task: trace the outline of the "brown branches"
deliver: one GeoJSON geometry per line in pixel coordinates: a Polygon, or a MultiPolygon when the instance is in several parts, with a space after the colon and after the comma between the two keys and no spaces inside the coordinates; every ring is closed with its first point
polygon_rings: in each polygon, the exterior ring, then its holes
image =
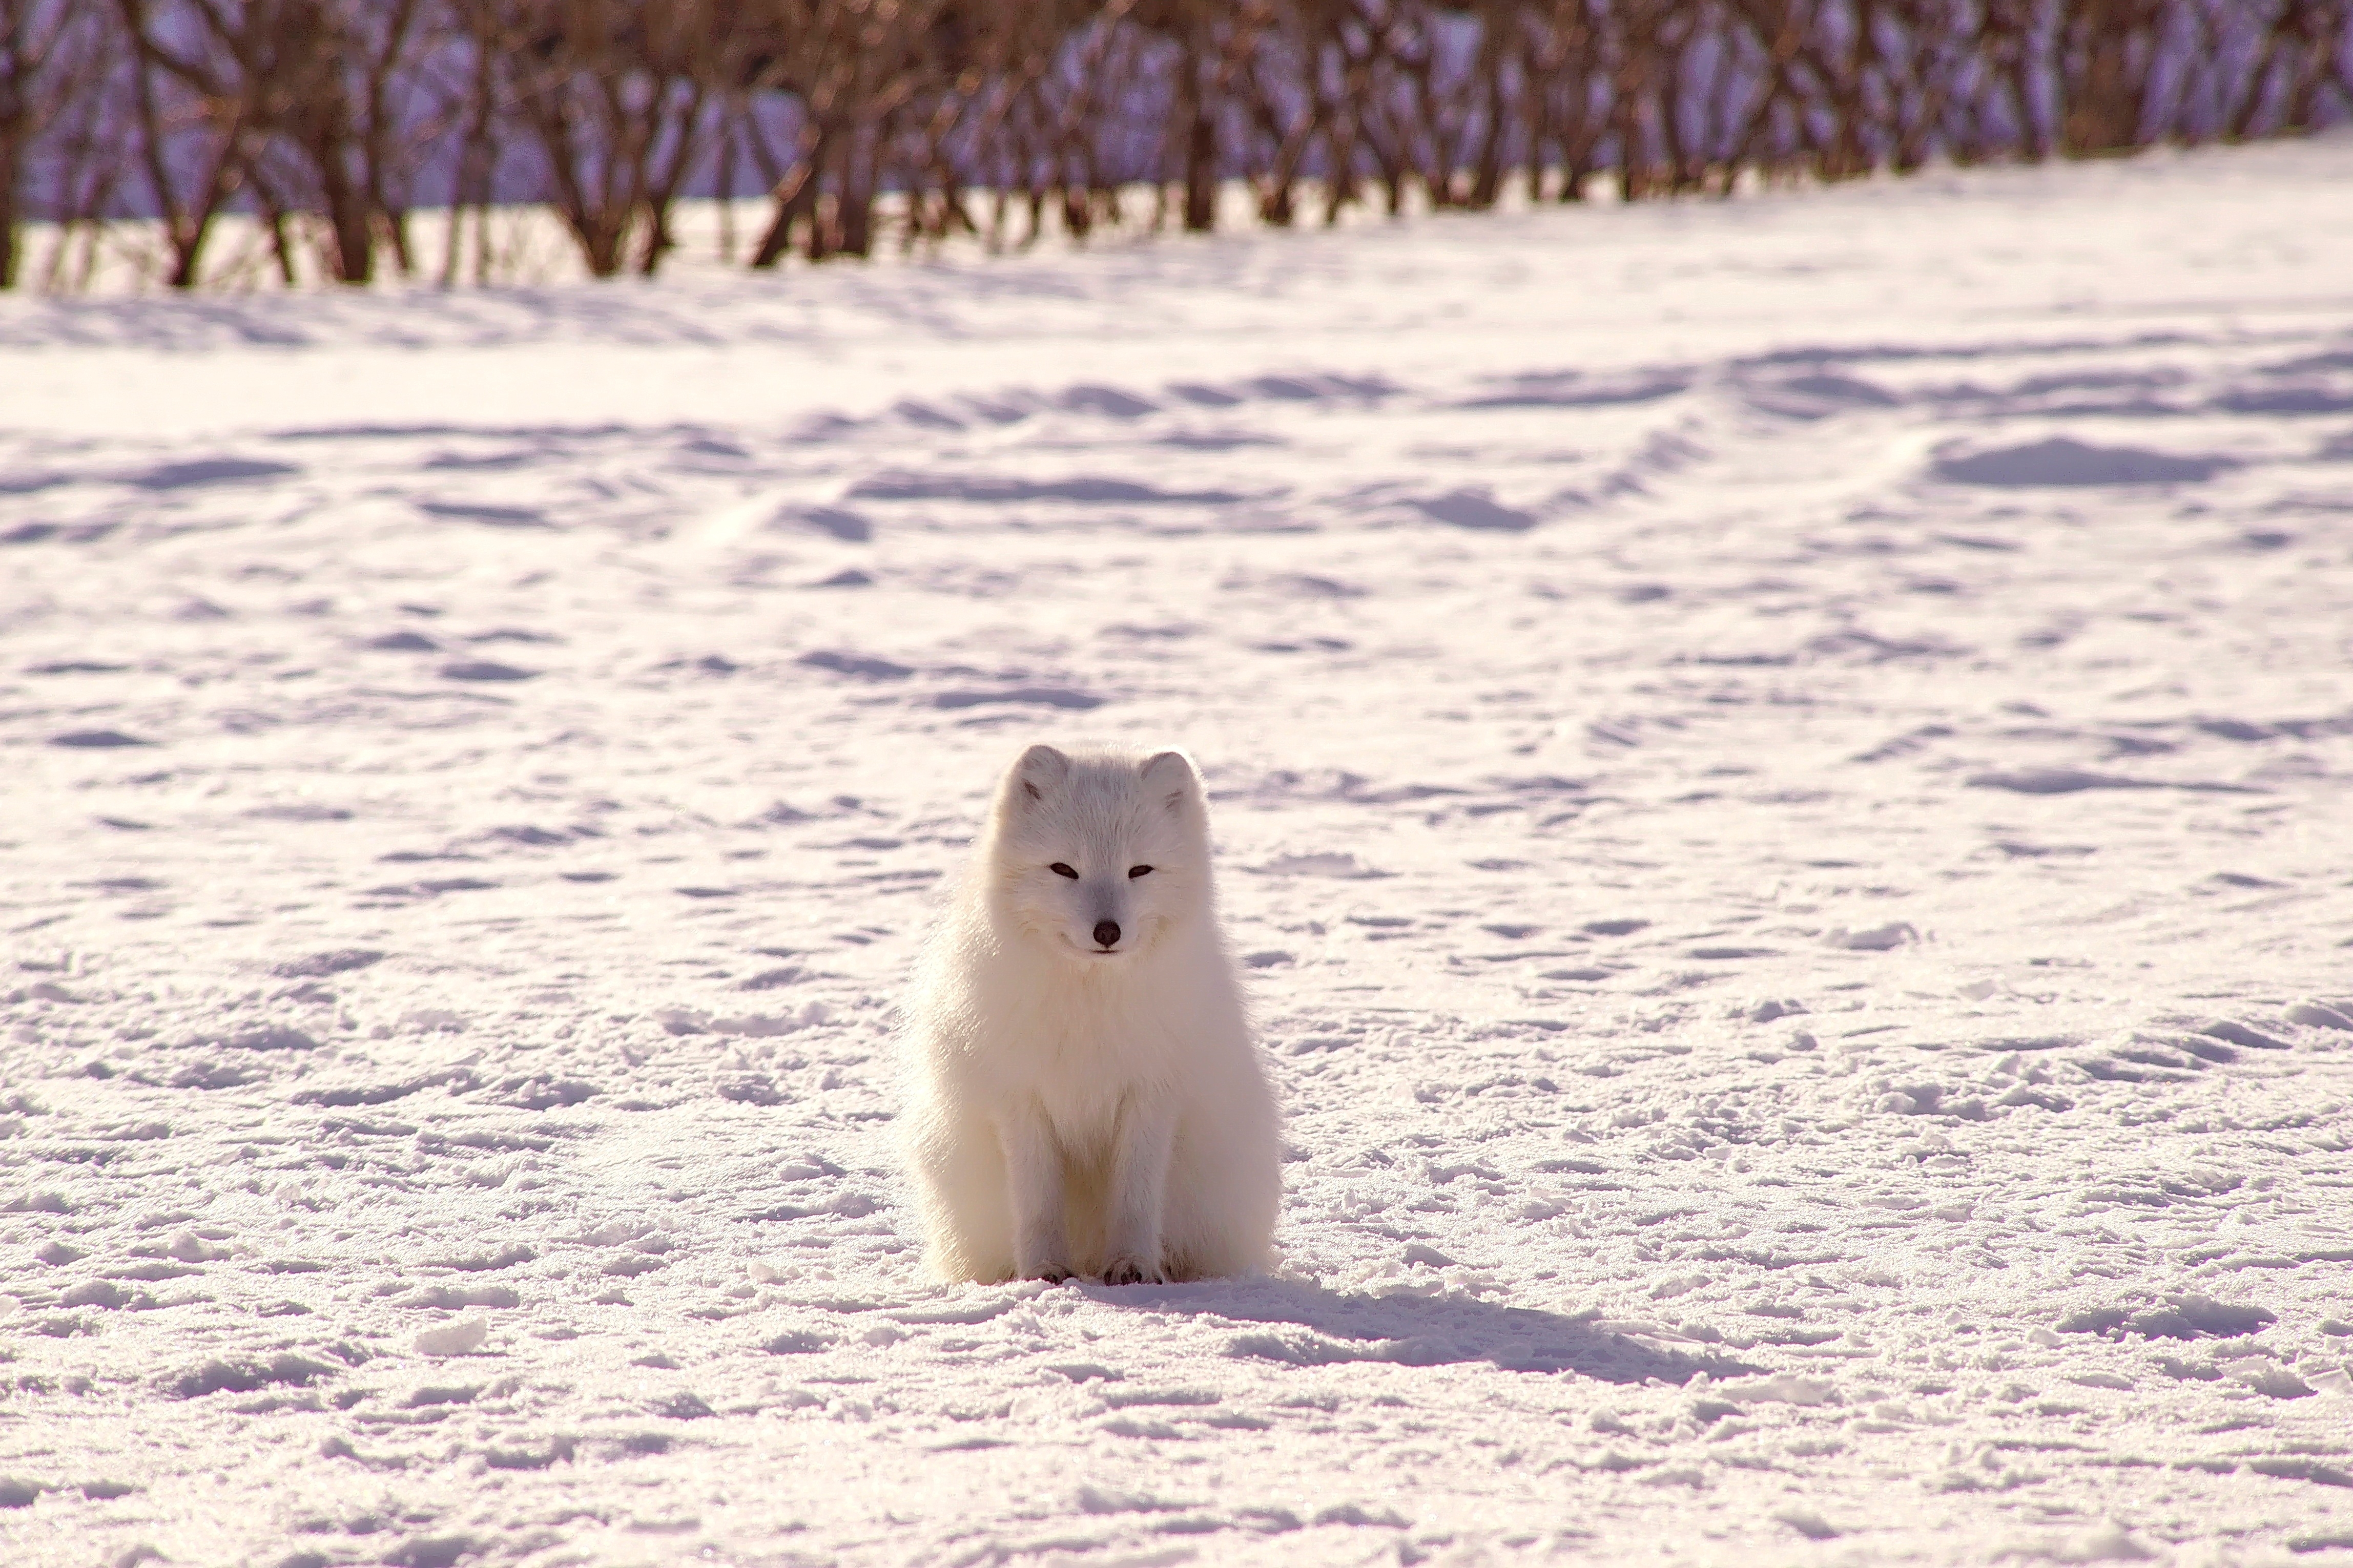
{"type": "MultiPolygon", "coordinates": [[[[1488,209],[1520,191],[1529,200],[1725,194],[1753,179],[1842,179],[1934,162],[2114,154],[2154,142],[2301,133],[2353,114],[2353,0],[0,0],[0,287],[17,279],[24,222],[55,224],[46,287],[88,278],[102,223],[151,224],[160,279],[186,288],[206,278],[206,245],[224,213],[252,220],[280,278],[370,282],[385,258],[412,272],[407,211],[418,200],[445,207],[440,279],[476,279],[491,277],[492,209],[543,203],[594,277],[655,270],[674,246],[679,203],[755,177],[769,204],[749,265],[869,256],[894,232],[902,249],[965,234],[1004,246],[1134,220],[1212,229],[1229,187],[1247,192],[1259,222],[1426,206],[1488,209]]],[[[732,208],[721,220],[722,255],[734,255],[732,208]]]]}
{"type": "Polygon", "coordinates": [[[925,173],[938,185],[935,160],[917,154],[909,171],[900,138],[913,127],[925,127],[932,148],[943,146],[956,119],[950,101],[969,19],[942,0],[756,0],[744,10],[752,46],[744,58],[747,89],[789,99],[795,125],[788,157],[780,157],[754,120],[754,153],[771,175],[772,220],[752,259],[755,268],[773,267],[798,236],[812,262],[838,254],[865,257],[874,247],[874,204],[892,174],[925,173]]]}
{"type": "Polygon", "coordinates": [[[459,0],[469,36],[495,60],[512,121],[533,145],[546,181],[546,196],[571,232],[591,277],[611,277],[629,266],[649,276],[672,245],[670,209],[716,129],[712,105],[717,62],[735,35],[724,0],[650,0],[623,6],[606,0],[459,0]]]}

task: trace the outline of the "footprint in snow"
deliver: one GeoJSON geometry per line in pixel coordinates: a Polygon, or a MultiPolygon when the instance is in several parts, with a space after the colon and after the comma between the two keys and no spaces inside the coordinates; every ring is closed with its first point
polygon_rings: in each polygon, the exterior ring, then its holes
{"type": "Polygon", "coordinates": [[[2062,437],[2025,445],[1940,456],[1931,468],[1933,477],[1949,482],[2004,488],[2167,484],[2205,481],[2243,466],[2240,459],[2221,456],[2182,456],[2140,447],[2095,446],[2062,437]]]}
{"type": "Polygon", "coordinates": [[[365,640],[361,646],[372,651],[391,651],[438,652],[440,645],[433,639],[413,631],[402,630],[365,640]]]}
{"type": "Polygon", "coordinates": [[[1967,782],[1969,787],[2001,789],[2026,795],[2061,795],[2090,790],[2138,790],[2168,788],[2204,793],[2263,793],[2253,786],[2205,781],[2181,782],[2140,779],[2066,767],[2032,767],[2021,769],[1991,771],[1971,775],[1967,782]]]}
{"type": "Polygon", "coordinates": [[[50,737],[48,743],[55,746],[76,749],[106,749],[151,746],[156,743],[110,729],[68,731],[50,737]]]}
{"type": "Polygon", "coordinates": [[[538,508],[497,504],[416,500],[411,503],[428,516],[442,520],[474,522],[494,527],[546,529],[554,526],[538,508]]]}
{"type": "Polygon", "coordinates": [[[1066,411],[1095,414],[1115,419],[1134,419],[1157,411],[1157,405],[1138,396],[1113,387],[1081,384],[1067,390],[1053,399],[1054,405],[1066,411]]]}
{"type": "Polygon", "coordinates": [[[1620,936],[1630,934],[1647,928],[1651,922],[1644,919],[1616,918],[1588,921],[1581,929],[1590,934],[1605,936],[1620,936]]]}
{"type": "Polygon", "coordinates": [[[801,656],[796,662],[804,666],[872,680],[899,680],[913,675],[913,668],[883,658],[856,655],[831,650],[813,650],[801,656]]]}
{"type": "Polygon", "coordinates": [[[1784,417],[1810,421],[1861,408],[1887,408],[1898,405],[1900,400],[1883,388],[1858,379],[1825,372],[1794,376],[1752,386],[1745,393],[1745,401],[1755,409],[1784,417]]]}
{"type": "Polygon", "coordinates": [[[1499,503],[1491,490],[1484,489],[1460,489],[1434,496],[1411,500],[1408,504],[1430,521],[1470,531],[1523,532],[1536,527],[1539,519],[1532,512],[1499,503]]]}
{"type": "Polygon", "coordinates": [[[290,465],[270,461],[227,458],[213,458],[163,465],[127,478],[124,482],[141,489],[158,491],[282,478],[301,471],[290,465]]]}
{"type": "Polygon", "coordinates": [[[1104,698],[1066,688],[1027,687],[999,691],[955,690],[938,693],[932,700],[932,706],[951,710],[994,705],[1036,706],[1077,711],[1090,710],[1104,704],[1104,698]]]}
{"type": "Polygon", "coordinates": [[[862,514],[849,509],[830,506],[789,504],[778,509],[764,526],[770,531],[797,531],[819,534],[846,543],[871,543],[874,533],[873,524],[862,514]]]}
{"type": "Polygon", "coordinates": [[[1229,505],[1250,499],[1240,492],[1223,489],[1166,490],[1146,483],[1103,476],[1079,476],[1064,479],[1042,480],[981,475],[934,474],[906,470],[884,470],[855,484],[848,492],[850,499],[881,500],[955,500],[983,504],[1011,504],[1060,501],[1091,504],[1167,504],[1229,505]]]}

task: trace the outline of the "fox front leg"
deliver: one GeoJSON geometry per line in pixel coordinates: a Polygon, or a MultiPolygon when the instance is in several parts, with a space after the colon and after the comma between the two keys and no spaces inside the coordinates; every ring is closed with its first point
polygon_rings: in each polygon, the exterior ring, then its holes
{"type": "Polygon", "coordinates": [[[1175,1107],[1162,1100],[1140,1098],[1130,1100],[1123,1110],[1111,1173],[1106,1257],[1103,1279],[1107,1286],[1164,1281],[1163,1225],[1176,1123],[1175,1107]]]}
{"type": "Polygon", "coordinates": [[[1013,1229],[1016,1276],[1060,1283],[1071,1278],[1067,1230],[1065,1179],[1061,1152],[1041,1111],[1034,1106],[1013,1110],[999,1119],[997,1131],[1006,1163],[1013,1229]]]}

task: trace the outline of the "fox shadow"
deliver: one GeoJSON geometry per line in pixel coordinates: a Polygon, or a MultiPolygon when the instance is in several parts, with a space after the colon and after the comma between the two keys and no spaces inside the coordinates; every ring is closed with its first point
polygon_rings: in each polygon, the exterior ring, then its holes
{"type": "Polygon", "coordinates": [[[1262,1279],[1162,1287],[1082,1288],[1105,1305],[1264,1327],[1235,1334],[1226,1354],[1305,1367],[1369,1362],[1417,1366],[1485,1363],[1505,1372],[1573,1373],[1615,1384],[1641,1384],[1652,1378],[1679,1386],[1702,1371],[1715,1378],[1750,1374],[1765,1370],[1720,1353],[1666,1349],[1599,1326],[1591,1318],[1496,1304],[1468,1298],[1343,1293],[1295,1279],[1262,1279]]]}

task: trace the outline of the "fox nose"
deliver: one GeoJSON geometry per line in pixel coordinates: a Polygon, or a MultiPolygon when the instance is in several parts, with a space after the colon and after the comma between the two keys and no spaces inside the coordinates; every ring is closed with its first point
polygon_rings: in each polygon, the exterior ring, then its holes
{"type": "Polygon", "coordinates": [[[1121,928],[1116,922],[1106,920],[1096,922],[1092,933],[1101,947],[1107,949],[1116,946],[1121,937],[1121,928]]]}

